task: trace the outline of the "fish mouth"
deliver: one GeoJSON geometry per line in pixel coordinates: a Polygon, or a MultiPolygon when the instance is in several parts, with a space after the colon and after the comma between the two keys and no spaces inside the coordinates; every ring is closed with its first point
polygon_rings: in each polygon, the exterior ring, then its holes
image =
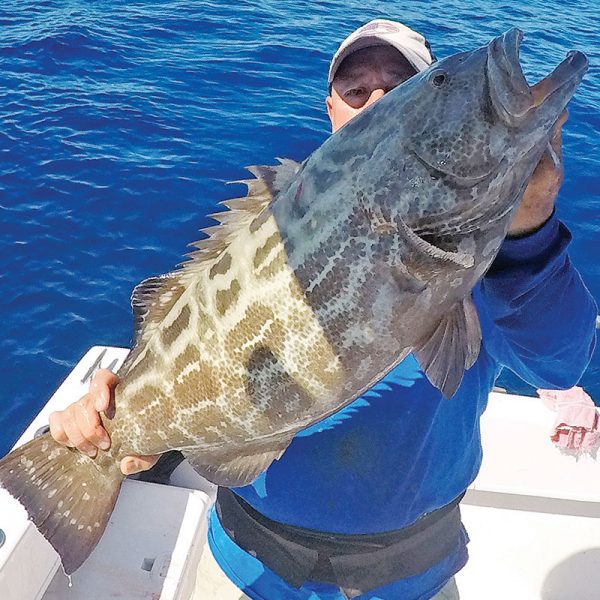
{"type": "Polygon", "coordinates": [[[550,98],[556,98],[558,102],[554,110],[558,110],[557,117],[567,104],[588,67],[588,60],[583,53],[576,51],[569,52],[564,60],[547,76],[533,86],[529,86],[521,68],[519,53],[524,33],[516,27],[491,41],[488,47],[487,56],[487,72],[490,96],[494,109],[503,121],[510,125],[516,125],[532,111],[546,104],[550,98]]]}

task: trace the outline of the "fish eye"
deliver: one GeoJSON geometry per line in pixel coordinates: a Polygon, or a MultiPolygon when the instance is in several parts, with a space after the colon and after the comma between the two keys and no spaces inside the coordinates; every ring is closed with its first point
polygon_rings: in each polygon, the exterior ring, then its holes
{"type": "Polygon", "coordinates": [[[446,72],[438,69],[433,71],[429,76],[428,81],[435,87],[439,88],[443,86],[446,82],[448,80],[448,76],[446,72]]]}

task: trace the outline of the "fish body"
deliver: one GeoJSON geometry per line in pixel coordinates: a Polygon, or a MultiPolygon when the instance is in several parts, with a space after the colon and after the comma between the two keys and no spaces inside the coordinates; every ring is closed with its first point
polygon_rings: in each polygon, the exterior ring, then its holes
{"type": "Polygon", "coordinates": [[[115,399],[116,413],[104,422],[113,442],[111,449],[93,459],[56,444],[48,436],[32,441],[0,461],[0,483],[25,505],[31,518],[60,554],[66,572],[73,572],[94,548],[112,511],[122,478],[118,465],[122,456],[181,450],[199,473],[221,486],[248,484],[281,455],[298,431],[344,407],[413,351],[430,381],[448,398],[458,389],[463,373],[477,359],[481,338],[478,317],[469,293],[496,256],[528,180],[548,144],[552,128],[585,73],[587,62],[581,53],[571,53],[549,77],[529,88],[518,63],[519,30],[511,30],[485,47],[444,59],[384,96],[330,138],[302,164],[283,159],[276,167],[253,167],[247,198],[226,201],[227,211],[213,216],[220,222],[178,271],[140,283],[132,297],[137,332],[134,347],[121,371],[115,399]]]}

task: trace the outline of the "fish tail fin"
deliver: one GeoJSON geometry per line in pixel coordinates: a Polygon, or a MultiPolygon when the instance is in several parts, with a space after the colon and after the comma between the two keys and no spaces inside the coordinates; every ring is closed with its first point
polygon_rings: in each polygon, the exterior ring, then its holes
{"type": "Polygon", "coordinates": [[[114,506],[124,476],[115,461],[104,453],[96,459],[92,459],[76,450],[57,444],[47,433],[14,450],[0,461],[0,486],[4,488],[22,504],[37,528],[59,554],[66,574],[71,574],[86,560],[100,539],[114,506]]]}

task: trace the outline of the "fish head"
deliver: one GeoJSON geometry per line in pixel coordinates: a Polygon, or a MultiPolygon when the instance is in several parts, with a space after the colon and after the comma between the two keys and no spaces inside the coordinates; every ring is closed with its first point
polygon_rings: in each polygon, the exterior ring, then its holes
{"type": "Polygon", "coordinates": [[[530,175],[548,142],[553,127],[575,91],[587,69],[588,61],[582,52],[572,52],[545,78],[533,86],[528,84],[521,67],[519,52],[524,33],[517,29],[512,29],[493,40],[485,47],[451,56],[435,64],[419,76],[412,84],[410,105],[403,108],[413,112],[407,132],[410,146],[416,157],[431,171],[462,187],[473,187],[483,181],[488,181],[501,171],[503,165],[521,171],[520,178],[525,179],[530,175]]]}

